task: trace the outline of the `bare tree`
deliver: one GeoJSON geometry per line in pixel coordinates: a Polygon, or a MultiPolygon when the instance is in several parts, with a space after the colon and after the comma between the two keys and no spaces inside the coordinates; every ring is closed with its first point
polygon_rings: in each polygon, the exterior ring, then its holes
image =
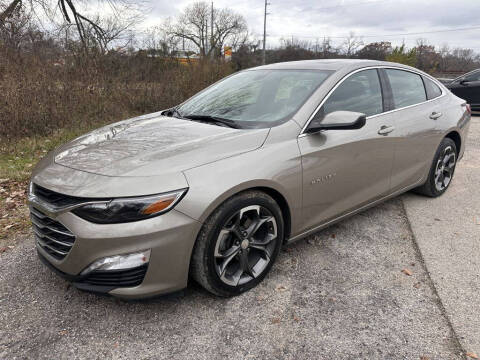
{"type": "Polygon", "coordinates": [[[138,23],[142,21],[142,17],[136,13],[134,13],[126,18],[126,16],[122,17],[114,16],[102,17],[98,15],[92,20],[102,28],[102,36],[99,36],[97,31],[91,26],[88,27],[88,33],[96,46],[98,46],[104,53],[112,49],[121,50],[126,48],[131,45],[134,39],[134,35],[133,30],[138,23]]]}
{"type": "Polygon", "coordinates": [[[248,33],[246,20],[243,16],[225,8],[217,11],[214,10],[214,29],[210,46],[209,52],[213,51],[217,51],[217,54],[222,49],[227,40],[233,44],[234,42],[237,47],[240,43],[245,42],[248,38],[248,33]]]}
{"type": "Polygon", "coordinates": [[[30,33],[34,31],[31,21],[31,16],[18,6],[9,17],[5,19],[2,27],[0,27],[0,39],[2,43],[13,49],[19,49],[21,46],[23,44],[31,38],[30,33]]]}
{"type": "Polygon", "coordinates": [[[355,32],[351,31],[348,36],[345,40],[342,45],[346,56],[349,57],[353,56],[360,47],[364,44],[361,38],[356,36],[355,37],[355,32]]]}
{"type": "Polygon", "coordinates": [[[172,35],[168,33],[160,26],[156,26],[148,29],[145,31],[143,39],[143,46],[146,50],[148,54],[149,53],[153,56],[161,56],[165,57],[170,55],[178,49],[179,44],[181,40],[179,38],[172,35]]]}
{"type": "MultiPolygon", "coordinates": [[[[80,0],[59,0],[56,4],[48,0],[9,0],[0,7],[0,23],[0,27],[4,26],[6,20],[14,16],[15,11],[21,8],[29,7],[31,11],[35,11],[40,8],[49,16],[53,16],[55,8],[59,8],[64,20],[67,24],[75,24],[81,41],[85,44],[87,36],[94,34],[95,38],[100,39],[102,43],[109,42],[109,33],[93,19],[86,15],[78,7],[82,4],[80,0]]],[[[107,0],[110,6],[114,17],[120,18],[131,11],[139,9],[144,3],[131,0],[107,0]]]]}
{"type": "Polygon", "coordinates": [[[0,13],[0,24],[2,24],[3,25],[6,20],[11,17],[14,16],[16,10],[18,10],[22,5],[22,1],[20,0],[14,0],[9,3],[5,4],[2,4],[1,8],[3,8],[1,12],[0,13]]]}
{"type": "Polygon", "coordinates": [[[416,44],[417,44],[415,48],[417,57],[417,62],[416,66],[420,69],[426,71],[434,72],[438,70],[439,65],[441,61],[441,55],[436,51],[434,46],[428,44],[427,39],[417,39],[416,44]]]}
{"type": "Polygon", "coordinates": [[[241,41],[248,39],[247,25],[243,16],[229,9],[213,9],[213,32],[211,26],[212,10],[210,6],[207,2],[196,2],[186,7],[184,11],[180,14],[174,23],[168,23],[165,29],[167,33],[192,45],[198,50],[201,56],[209,56],[213,53],[219,55],[224,44],[229,41],[239,46],[241,41]]]}
{"type": "Polygon", "coordinates": [[[338,51],[332,44],[332,40],[329,38],[324,38],[321,45],[321,50],[322,58],[329,58],[333,55],[336,55],[338,51]]]}
{"type": "Polygon", "coordinates": [[[466,72],[475,68],[477,63],[479,59],[479,55],[475,53],[472,49],[467,49],[455,48],[451,53],[455,60],[455,69],[461,69],[466,72]]]}

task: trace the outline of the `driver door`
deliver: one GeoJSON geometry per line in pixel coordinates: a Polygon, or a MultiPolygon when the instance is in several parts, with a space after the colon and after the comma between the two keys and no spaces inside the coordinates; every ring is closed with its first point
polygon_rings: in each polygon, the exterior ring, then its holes
{"type": "Polygon", "coordinates": [[[391,134],[395,133],[393,116],[383,115],[384,104],[378,71],[375,68],[354,73],[341,83],[324,103],[313,119],[320,121],[327,114],[334,111],[353,111],[367,114],[366,126],[355,130],[327,130],[315,133],[299,135],[298,142],[302,158],[303,176],[303,213],[304,229],[308,230],[339,216],[345,214],[386,195],[389,191],[394,153],[394,141],[391,134]]]}

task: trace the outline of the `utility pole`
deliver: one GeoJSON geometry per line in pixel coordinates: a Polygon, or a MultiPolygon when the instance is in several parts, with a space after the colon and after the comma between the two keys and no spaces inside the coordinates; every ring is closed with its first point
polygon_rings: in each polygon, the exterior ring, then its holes
{"type": "Polygon", "coordinates": [[[208,27],[208,17],[206,20],[205,27],[206,25],[205,32],[205,38],[204,42],[205,42],[204,46],[204,50],[205,56],[206,57],[208,53],[209,44],[208,27]]]}
{"type": "Polygon", "coordinates": [[[265,65],[266,61],[266,18],[268,14],[267,11],[267,6],[271,4],[265,0],[264,20],[264,25],[263,44],[263,49],[262,60],[262,64],[265,65]]]}
{"type": "Polygon", "coordinates": [[[211,3],[211,36],[210,45],[212,53],[212,58],[213,60],[215,55],[214,52],[215,52],[214,45],[214,13],[213,0],[211,3]]]}
{"type": "Polygon", "coordinates": [[[204,44],[205,50],[205,56],[207,56],[208,52],[208,47],[209,43],[208,43],[210,40],[208,36],[208,18],[205,22],[205,46],[204,44]]]}

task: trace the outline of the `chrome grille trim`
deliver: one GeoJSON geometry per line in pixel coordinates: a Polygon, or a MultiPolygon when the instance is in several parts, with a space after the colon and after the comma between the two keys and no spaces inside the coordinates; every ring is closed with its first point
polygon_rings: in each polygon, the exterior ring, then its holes
{"type": "Polygon", "coordinates": [[[69,236],[73,236],[73,234],[69,232],[64,231],[57,229],[57,228],[50,225],[43,224],[41,223],[32,216],[31,215],[31,220],[33,224],[42,229],[47,229],[62,235],[69,236]]]}
{"type": "Polygon", "coordinates": [[[73,246],[76,238],[74,234],[69,231],[64,225],[50,217],[37,208],[30,206],[30,216],[37,245],[49,255],[58,260],[62,260],[66,257],[73,246]]]}
{"type": "Polygon", "coordinates": [[[42,219],[46,218],[47,216],[39,211],[32,207],[31,209],[30,209],[33,214],[42,219]]]}
{"type": "Polygon", "coordinates": [[[73,245],[73,243],[69,243],[58,240],[52,237],[41,233],[34,227],[33,230],[35,234],[36,235],[40,238],[44,238],[49,240],[57,244],[62,246],[71,248],[73,245]]]}
{"type": "MultiPolygon", "coordinates": [[[[62,258],[63,258],[69,253],[67,252],[56,249],[42,241],[41,238],[37,237],[36,239],[38,244],[43,248],[45,249],[45,248],[57,254],[62,258]]],[[[48,251],[47,251],[48,253],[50,252],[48,251]]]]}

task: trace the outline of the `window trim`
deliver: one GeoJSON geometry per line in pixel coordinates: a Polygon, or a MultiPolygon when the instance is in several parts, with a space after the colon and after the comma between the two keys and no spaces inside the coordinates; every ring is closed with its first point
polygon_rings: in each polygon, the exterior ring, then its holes
{"type": "MultiPolygon", "coordinates": [[[[301,137],[313,134],[311,133],[307,133],[306,130],[317,113],[323,105],[328,99],[335,90],[346,80],[351,76],[358,72],[366,70],[375,69],[384,69],[388,69],[401,70],[413,73],[420,76],[420,77],[424,76],[428,78],[438,85],[441,90],[442,94],[436,98],[428,100],[428,96],[425,96],[427,100],[419,103],[395,109],[387,111],[367,117],[367,120],[380,116],[392,113],[414,107],[437,100],[447,95],[447,93],[444,89],[443,85],[441,85],[439,81],[427,74],[411,69],[407,69],[402,67],[398,67],[393,65],[377,65],[357,69],[347,74],[336,83],[334,87],[332,87],[319,104],[314,111],[310,116],[305,124],[302,128],[300,133],[298,137],[301,137]]],[[[426,92],[425,85],[422,78],[422,83],[424,88],[425,94],[426,92]]],[[[385,96],[384,90],[382,87],[382,96],[385,96]]],[[[388,84],[390,84],[387,77],[388,84]]]]}

